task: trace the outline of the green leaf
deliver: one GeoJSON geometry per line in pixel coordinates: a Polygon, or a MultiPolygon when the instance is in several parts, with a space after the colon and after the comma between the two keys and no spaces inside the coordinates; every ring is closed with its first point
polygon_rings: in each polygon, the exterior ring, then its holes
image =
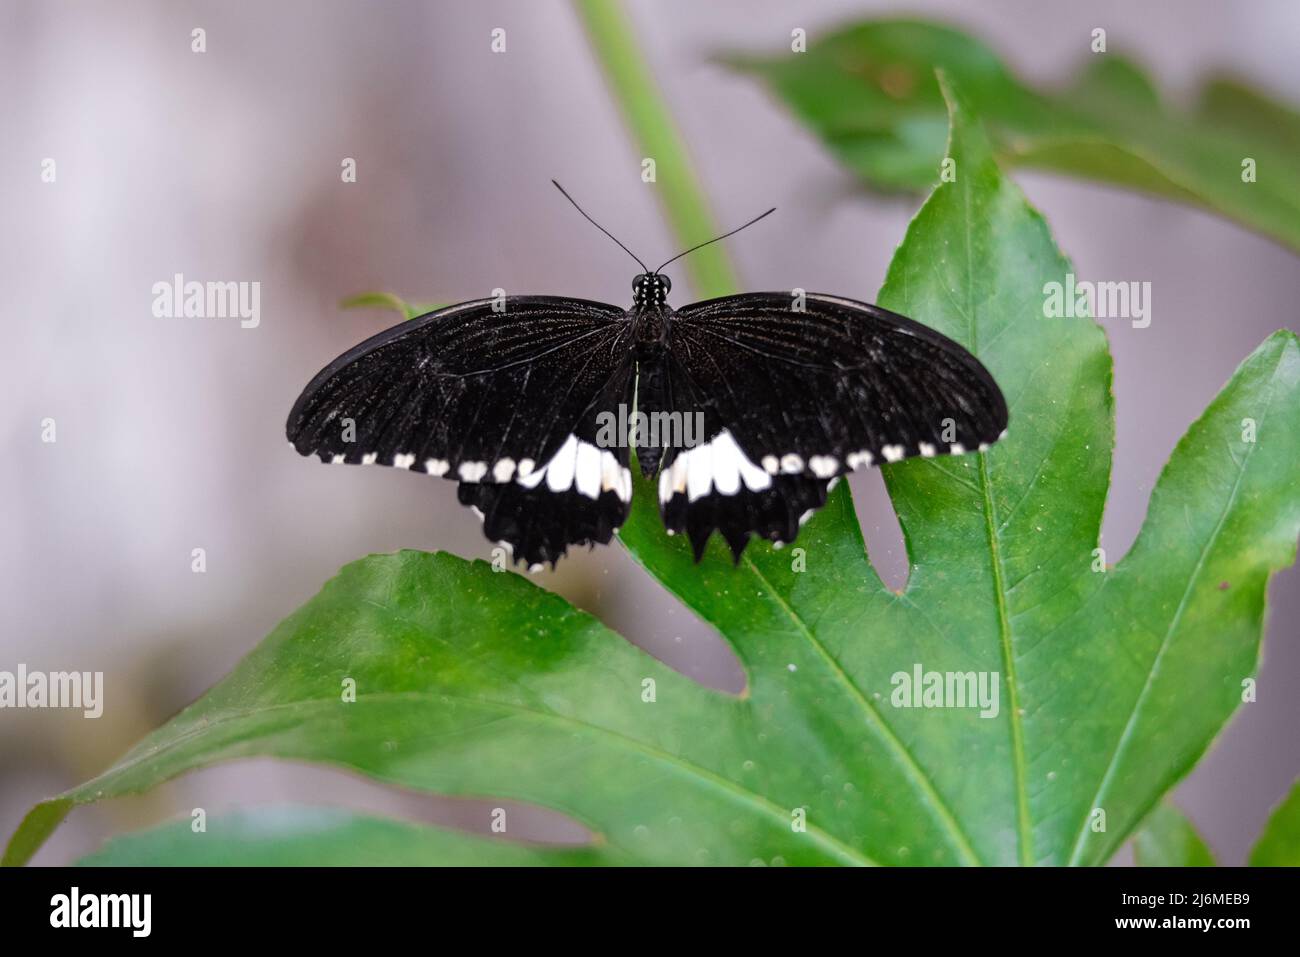
{"type": "Polygon", "coordinates": [[[364,815],[333,808],[278,806],[245,810],[207,820],[204,832],[195,833],[188,819],[112,839],[104,847],[78,862],[82,866],[454,866],[595,865],[613,863],[612,857],[605,849],[527,844],[364,815]]]}
{"type": "Polygon", "coordinates": [[[732,641],[750,673],[752,697],[780,727],[816,727],[827,738],[861,729],[857,748],[809,750],[870,793],[890,796],[869,810],[868,851],[881,862],[1103,863],[1204,750],[1240,701],[1241,680],[1254,673],[1268,574],[1293,560],[1300,519],[1300,373],[1295,335],[1279,332],[1259,348],[1181,442],[1153,495],[1150,514],[1133,552],[1116,568],[1093,572],[1113,441],[1109,356],[1101,330],[1092,321],[1044,319],[1042,288],[1069,271],[1040,218],[994,166],[985,139],[957,110],[948,154],[957,160],[957,182],[941,185],[916,217],[891,267],[880,303],[926,321],[974,350],[1001,383],[1011,405],[1010,436],[986,454],[906,462],[884,470],[909,550],[911,575],[902,595],[885,590],[867,561],[847,493],[843,488],[800,535],[808,570],[797,574],[788,553],[753,544],[735,572],[717,547],[708,563],[693,569],[685,543],[663,541],[648,488],[642,488],[622,537],[643,564],[732,641]],[[1004,679],[1003,707],[996,718],[890,707],[892,677],[919,664],[928,672],[997,671],[1004,679]],[[798,664],[798,683],[762,684],[786,662],[798,664]],[[1258,442],[1242,442],[1242,419],[1259,422],[1258,442]]]}
{"type": "Polygon", "coordinates": [[[1103,333],[1091,319],[1045,319],[1042,288],[1069,271],[1042,221],[998,168],[969,107],[953,104],[950,154],[958,177],[938,188],[912,222],[880,298],[970,346],[1004,386],[1011,409],[1010,436],[986,453],[898,463],[884,472],[908,545],[911,574],[902,594],[885,588],[869,564],[845,486],[801,532],[797,551],[753,543],[737,568],[716,542],[700,566],[691,563],[685,543],[663,535],[652,490],[642,481],[621,537],[638,560],[736,647],[749,681],[740,697],[709,690],[664,667],[583,613],[516,576],[445,555],[408,552],[356,561],[278,628],[231,675],[99,777],[36,809],[12,840],[6,862],[24,861],[72,805],[144,790],[186,770],[240,757],[269,756],[334,764],[414,790],[530,801],[569,814],[597,835],[586,860],[653,863],[927,864],[1104,863],[1197,760],[1241,700],[1241,681],[1254,673],[1269,573],[1293,560],[1300,515],[1300,344],[1291,332],[1274,334],[1243,365],[1179,445],[1153,493],[1149,515],[1132,552],[1115,567],[1093,572],[1113,438],[1109,358],[1103,333]],[[902,708],[894,693],[913,670],[997,675],[997,708],[902,708]],[[346,678],[356,680],[356,703],[340,700],[346,678]]]}
{"type": "Polygon", "coordinates": [[[1300,250],[1300,194],[1293,186],[1300,178],[1300,114],[1237,81],[1213,77],[1203,89],[1199,108],[1185,112],[1165,103],[1141,69],[1117,53],[1086,54],[1090,62],[1070,86],[1059,91],[1031,86],[1015,76],[993,51],[973,37],[949,27],[913,20],[877,20],[855,24],[811,43],[806,53],[728,57],[734,67],[756,76],[849,167],[875,188],[890,190],[924,190],[937,180],[945,134],[944,103],[933,72],[941,68],[969,97],[975,109],[989,123],[999,157],[1007,164],[1045,169],[1153,193],[1201,206],[1300,250]],[[1243,161],[1255,161],[1256,182],[1243,182],[1243,161]]]}
{"type": "MultiPolygon", "coordinates": [[[[137,746],[105,774],[68,793],[57,808],[142,791],[185,770],[241,757],[267,755],[339,765],[408,788],[466,796],[491,795],[537,802],[566,812],[598,834],[597,848],[610,858],[649,862],[746,863],[760,853],[794,863],[859,862],[864,856],[814,823],[805,834],[791,831],[791,809],[773,802],[763,789],[768,769],[745,765],[762,759],[745,701],[703,688],[660,664],[560,598],[515,575],[447,555],[406,551],[356,561],[279,627],[219,685],[137,746]],[[342,700],[346,679],[355,680],[356,702],[342,700]],[[646,679],[654,681],[655,702],[642,700],[646,679]]],[[[23,832],[12,846],[29,851],[42,834],[23,832]]],[[[57,821],[53,812],[30,827],[46,834],[57,821]]],[[[775,774],[799,777],[797,766],[775,769],[775,774]]]]}
{"type": "Polygon", "coordinates": [[[1297,782],[1287,796],[1274,810],[1251,854],[1249,862],[1251,866],[1300,866],[1300,782],[1297,782]]]}
{"type": "Polygon", "coordinates": [[[340,306],[345,309],[366,308],[377,308],[395,311],[405,319],[411,319],[442,307],[438,304],[414,304],[406,302],[395,294],[383,292],[368,292],[349,297],[341,302],[340,306]]]}
{"type": "Polygon", "coordinates": [[[1144,823],[1142,828],[1137,834],[1134,847],[1136,862],[1139,866],[1205,867],[1216,866],[1213,854],[1192,825],[1178,809],[1168,802],[1161,802],[1144,823]]]}
{"type": "Polygon", "coordinates": [[[1089,748],[1089,761],[1072,762],[1074,775],[1103,771],[1091,805],[1107,808],[1112,831],[1106,835],[1083,829],[1073,845],[1072,860],[1104,860],[1118,845],[1117,818],[1126,830],[1147,811],[1157,796],[1190,770],[1218,729],[1242,701],[1244,682],[1255,674],[1270,572],[1294,561],[1300,510],[1300,346],[1293,332],[1281,331],[1268,338],[1239,368],[1231,381],[1179,443],[1153,491],[1146,521],[1132,550],[1106,579],[1097,599],[1079,609],[1070,625],[1095,634],[1087,655],[1076,655],[1066,685],[1082,696],[1093,693],[1096,678],[1085,671],[1103,655],[1115,662],[1105,675],[1108,699],[1124,706],[1102,708],[1085,723],[1061,725],[1058,748],[1089,748]],[[1096,742],[1109,741],[1103,761],[1097,761],[1096,742]]]}

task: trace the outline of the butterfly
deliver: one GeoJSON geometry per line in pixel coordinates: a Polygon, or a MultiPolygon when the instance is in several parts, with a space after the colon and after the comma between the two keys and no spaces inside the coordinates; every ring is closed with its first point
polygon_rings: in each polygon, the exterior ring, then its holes
{"type": "MultiPolygon", "coordinates": [[[[606,544],[630,515],[633,487],[630,458],[634,446],[642,475],[657,482],[659,509],[668,534],[686,533],[698,563],[713,532],[719,532],[738,562],[752,535],[780,546],[793,541],[841,476],[852,470],[915,457],[983,451],[1005,434],[1009,410],[991,373],[961,345],[919,323],[870,303],[801,291],[734,294],[672,309],[664,267],[707,243],[693,247],[652,271],[554,183],[584,217],[638,261],[630,308],[569,297],[503,295],[449,306],[400,323],[345,352],[314,376],[291,409],[285,432],[296,451],[332,463],[381,464],[457,481],[459,501],[477,511],[487,536],[533,570],[556,562],[570,546],[606,544]]],[[[711,241],[724,239],[774,211],[711,241]]]]}

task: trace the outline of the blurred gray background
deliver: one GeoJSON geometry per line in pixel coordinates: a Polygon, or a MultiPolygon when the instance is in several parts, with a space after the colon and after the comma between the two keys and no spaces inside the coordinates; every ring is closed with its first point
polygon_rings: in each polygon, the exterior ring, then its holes
{"type": "MultiPolygon", "coordinates": [[[[0,668],[105,670],[107,709],[97,722],[53,711],[0,711],[0,834],[9,835],[27,806],[95,773],[216,680],[343,564],[366,553],[418,546],[489,558],[477,519],[455,504],[454,484],[388,470],[323,468],[286,448],[282,423],[300,388],[328,359],[395,320],[389,313],[339,310],[341,297],[376,288],[426,302],[486,296],[492,288],[630,302],[630,261],[568,208],[547,181],[554,176],[634,250],[662,260],[677,251],[573,11],[565,2],[82,2],[1,2],[0,7],[0,299],[3,321],[0,487],[0,668]],[[154,319],[151,286],[179,272],[196,279],[261,281],[262,321],[154,319]],[[508,54],[489,54],[489,31],[507,28],[508,54]],[[358,160],[358,183],[340,183],[342,158],[358,160]],[[40,421],[57,419],[58,443],[41,444],[40,421]],[[191,573],[192,548],[207,549],[207,574],[191,573]],[[207,53],[190,52],[192,28],[207,30],[207,53]],[[57,183],[41,183],[40,162],[57,160],[57,183]]],[[[708,62],[716,50],[786,50],[794,26],[816,35],[854,17],[918,12],[975,31],[1033,82],[1062,82],[1086,60],[1090,29],[1105,26],[1111,48],[1140,58],[1170,97],[1187,98],[1203,71],[1226,67],[1284,98],[1300,92],[1300,5],[1292,1],[1051,2],[645,2],[627,5],[722,224],[735,224],[774,204],[781,212],[729,244],[747,287],[817,289],[872,300],[917,201],[866,195],[757,85],[708,62]]],[[[1187,208],[1044,174],[1016,174],[1082,276],[1152,281],[1154,321],[1148,330],[1107,323],[1116,363],[1118,438],[1104,541],[1113,562],[1132,544],[1158,471],[1179,437],[1245,356],[1273,329],[1296,325],[1300,275],[1295,255],[1230,223],[1187,208]]],[[[1257,703],[1244,707],[1176,797],[1224,861],[1237,864],[1300,769],[1296,569],[1276,577],[1257,703]]],[[[487,820],[481,804],[393,793],[338,772],[258,760],[199,772],[142,797],[76,811],[36,861],[69,862],[114,832],[190,811],[280,800],[321,800],[480,829],[487,820]]],[[[734,691],[744,681],[727,647],[644,575],[617,546],[576,555],[540,578],[688,675],[734,691]]],[[[853,479],[872,555],[894,582],[905,570],[897,526],[875,473],[853,479]]],[[[511,819],[525,837],[578,839],[578,827],[540,810],[511,819]]]]}

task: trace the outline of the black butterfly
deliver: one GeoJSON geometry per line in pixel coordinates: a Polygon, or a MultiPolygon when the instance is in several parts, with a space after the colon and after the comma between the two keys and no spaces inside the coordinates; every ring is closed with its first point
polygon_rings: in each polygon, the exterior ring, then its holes
{"type": "Polygon", "coordinates": [[[738,561],[752,533],[780,545],[792,541],[841,475],[853,469],[910,457],[982,451],[1004,434],[1008,415],[1004,396],[982,363],[955,342],[912,320],[870,304],[800,291],[738,294],[671,309],[666,301],[672,283],[660,268],[652,272],[620,242],[644,270],[634,278],[632,309],[568,297],[512,296],[461,303],[404,322],[365,341],[333,361],[309,383],[290,412],[286,434],[297,451],[326,462],[396,466],[458,481],[459,500],[480,514],[486,535],[533,568],[560,558],[571,544],[607,543],[629,514],[632,492],[629,445],[636,444],[642,474],[658,480],[660,509],[668,533],[686,531],[698,562],[711,532],[719,530],[738,561]]]}

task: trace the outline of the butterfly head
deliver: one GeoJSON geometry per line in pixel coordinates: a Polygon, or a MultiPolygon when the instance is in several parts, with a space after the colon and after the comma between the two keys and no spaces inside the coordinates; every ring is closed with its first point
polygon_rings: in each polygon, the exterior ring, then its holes
{"type": "Polygon", "coordinates": [[[655,273],[640,273],[633,279],[633,294],[634,304],[639,307],[664,305],[671,290],[671,282],[668,276],[655,273]]]}

